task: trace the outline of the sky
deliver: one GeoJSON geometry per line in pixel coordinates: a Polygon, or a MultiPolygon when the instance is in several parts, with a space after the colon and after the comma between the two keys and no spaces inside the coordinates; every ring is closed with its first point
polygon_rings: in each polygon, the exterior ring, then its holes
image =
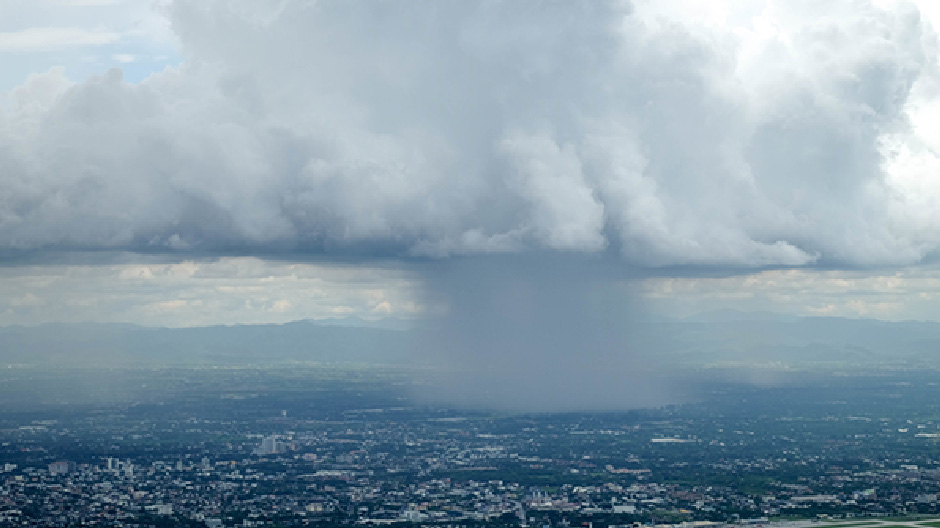
{"type": "Polygon", "coordinates": [[[718,309],[907,320],[940,320],[940,111],[940,8],[935,3],[892,0],[731,0],[349,2],[334,0],[8,0],[0,5],[0,325],[95,321],[167,326],[279,322],[347,316],[414,319],[499,309],[506,291],[540,291],[526,310],[569,302],[544,320],[610,308],[573,292],[608,288],[628,309],[678,316],[718,309]]]}

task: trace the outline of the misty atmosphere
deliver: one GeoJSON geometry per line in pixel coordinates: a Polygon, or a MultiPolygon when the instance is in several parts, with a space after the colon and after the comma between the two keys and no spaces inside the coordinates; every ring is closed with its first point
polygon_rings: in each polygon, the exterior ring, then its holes
{"type": "Polygon", "coordinates": [[[729,528],[939,528],[940,511],[940,4],[926,0],[491,0],[350,1],[346,0],[6,0],[0,3],[0,526],[219,527],[339,526],[729,528]]]}
{"type": "MultiPolygon", "coordinates": [[[[317,364],[334,367],[376,366],[415,371],[428,384],[412,395],[458,405],[505,411],[616,410],[698,400],[694,382],[720,379],[766,386],[786,385],[791,378],[838,370],[848,372],[911,370],[933,371],[940,368],[940,322],[883,322],[874,320],[813,317],[790,317],[725,311],[707,313],[684,319],[660,318],[634,321],[603,333],[595,328],[591,333],[603,343],[578,342],[568,331],[580,322],[561,319],[552,323],[563,332],[525,328],[522,335],[490,323],[483,329],[472,327],[464,331],[487,333],[471,341],[481,352],[442,350],[440,327],[448,323],[407,328],[399,321],[300,321],[277,325],[249,325],[173,328],[158,328],[124,324],[46,324],[32,327],[16,326],[0,328],[4,349],[2,361],[9,368],[71,367],[75,380],[87,375],[100,376],[100,369],[242,367],[306,365],[317,364]],[[526,355],[525,343],[542,342],[536,351],[526,355]],[[623,347],[614,354],[606,345],[612,341],[623,347]],[[499,327],[507,336],[493,335],[499,327]]],[[[81,401],[91,396],[78,391],[70,397],[81,401]]]]}

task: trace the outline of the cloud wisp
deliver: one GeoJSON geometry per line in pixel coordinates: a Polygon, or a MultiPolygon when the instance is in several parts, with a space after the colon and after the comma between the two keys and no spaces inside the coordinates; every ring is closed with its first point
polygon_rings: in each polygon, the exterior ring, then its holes
{"type": "Polygon", "coordinates": [[[0,33],[0,53],[30,52],[67,49],[76,46],[99,46],[116,42],[121,37],[117,33],[106,31],[93,31],[77,28],[59,27],[61,28],[32,28],[15,32],[0,33]]]}
{"type": "Polygon", "coordinates": [[[0,268],[0,325],[60,322],[136,323],[151,326],[181,327],[237,324],[282,323],[303,319],[322,319],[352,317],[371,319],[390,317],[409,319],[424,314],[429,308],[418,305],[419,277],[395,264],[344,265],[333,263],[305,263],[268,261],[256,258],[242,257],[168,263],[149,258],[121,264],[73,265],[35,265],[0,268]]]}

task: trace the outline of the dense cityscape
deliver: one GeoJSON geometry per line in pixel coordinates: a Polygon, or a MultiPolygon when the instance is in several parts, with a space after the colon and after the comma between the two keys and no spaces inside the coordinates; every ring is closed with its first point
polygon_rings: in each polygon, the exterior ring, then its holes
{"type": "Polygon", "coordinates": [[[484,0],[0,0],[0,528],[285,528],[289,527],[580,528],[940,528],[940,0],[484,0]]]}
{"type": "Polygon", "coordinates": [[[327,526],[349,524],[383,524],[473,526],[611,526],[632,524],[761,523],[772,520],[900,516],[940,514],[940,412],[940,388],[927,373],[904,372],[803,377],[765,388],[715,382],[701,402],[616,413],[510,414],[443,408],[422,403],[412,395],[422,379],[409,372],[315,365],[297,365],[287,368],[131,369],[83,373],[15,367],[5,370],[1,453],[0,520],[8,526],[327,526]]]}

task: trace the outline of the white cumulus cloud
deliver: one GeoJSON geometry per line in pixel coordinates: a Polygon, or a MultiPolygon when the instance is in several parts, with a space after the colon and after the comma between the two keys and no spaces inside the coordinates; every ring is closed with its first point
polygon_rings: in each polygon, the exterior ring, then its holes
{"type": "MultiPolygon", "coordinates": [[[[0,118],[0,251],[103,249],[155,252],[313,253],[397,256],[529,251],[618,252],[629,264],[730,266],[914,264],[928,257],[940,246],[940,189],[930,178],[937,166],[933,117],[940,77],[937,35],[915,3],[842,0],[827,2],[539,2],[278,2],[179,0],[165,6],[184,62],[136,84],[125,81],[118,69],[74,84],[56,70],[33,76],[4,97],[0,118]]],[[[27,45],[25,29],[5,46],[27,45]]]]}

